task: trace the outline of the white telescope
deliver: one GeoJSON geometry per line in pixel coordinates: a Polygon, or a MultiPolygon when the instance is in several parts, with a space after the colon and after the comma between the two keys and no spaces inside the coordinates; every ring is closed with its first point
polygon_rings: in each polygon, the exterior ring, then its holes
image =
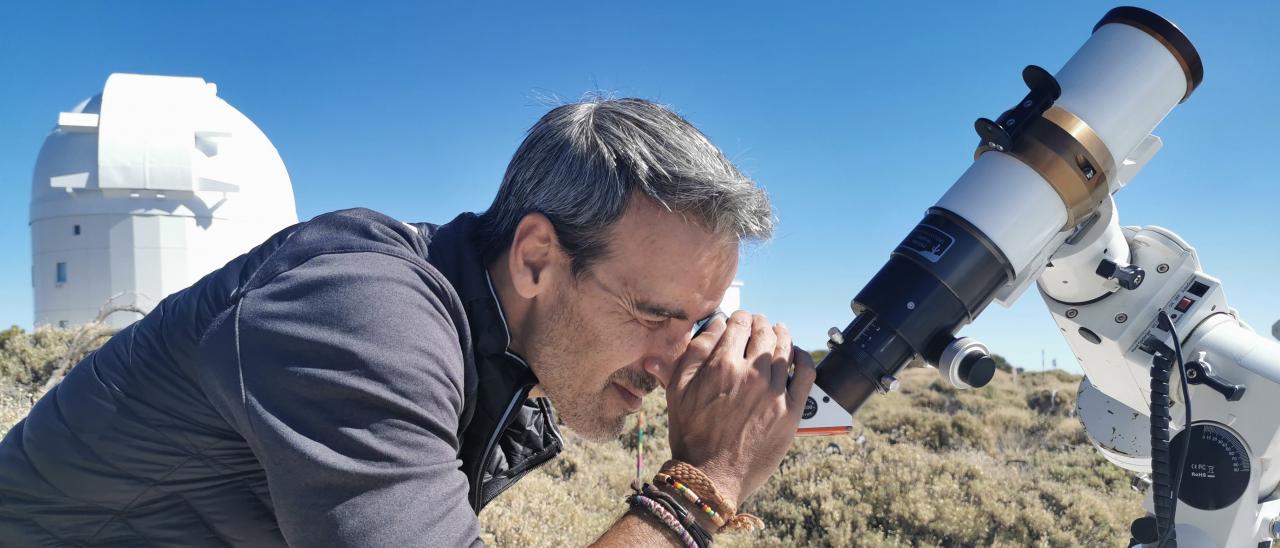
{"type": "MultiPolygon", "coordinates": [[[[818,386],[852,414],[872,393],[889,391],[899,370],[917,355],[942,369],[958,386],[971,387],[986,385],[995,367],[983,344],[955,336],[960,327],[973,321],[993,299],[1009,306],[1046,268],[1053,253],[1073,236],[1102,220],[1098,211],[1159,149],[1159,140],[1150,134],[1165,116],[1194,90],[1204,75],[1199,55],[1185,35],[1174,24],[1147,10],[1123,6],[1106,14],[1079,50],[1055,76],[1036,66],[1027,67],[1022,76],[1031,90],[1021,102],[995,120],[979,119],[976,125],[981,141],[973,163],[892,253],[888,262],[852,301],[857,318],[831,339],[831,352],[818,367],[818,386]]],[[[1111,263],[1094,288],[1070,288],[1077,293],[1106,293],[1113,285],[1140,285],[1144,272],[1131,266],[1123,239],[1105,253],[1111,263]]]]}

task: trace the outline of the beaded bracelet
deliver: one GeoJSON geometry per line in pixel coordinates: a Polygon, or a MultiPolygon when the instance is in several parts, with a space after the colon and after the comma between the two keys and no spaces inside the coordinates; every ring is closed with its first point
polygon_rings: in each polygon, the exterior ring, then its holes
{"type": "Polygon", "coordinates": [[[660,472],[655,478],[655,482],[665,482],[683,494],[692,501],[711,516],[716,525],[727,531],[751,531],[764,528],[765,524],[759,517],[745,513],[737,513],[734,502],[722,496],[718,491],[713,481],[695,466],[675,459],[665,462],[660,472]],[[683,485],[683,489],[674,487],[676,483],[683,485]],[[718,511],[719,517],[712,513],[718,511]]]}
{"type": "Polygon", "coordinates": [[[692,490],[677,480],[663,473],[659,473],[655,475],[655,482],[662,483],[670,486],[692,503],[707,515],[712,522],[718,527],[723,527],[725,523],[724,519],[708,504],[692,490]]]}
{"type": "Polygon", "coordinates": [[[641,495],[633,495],[628,498],[632,507],[640,506],[663,523],[676,533],[687,548],[700,548],[699,544],[691,537],[689,533],[676,519],[672,514],[661,505],[648,497],[641,495]]]}
{"type": "Polygon", "coordinates": [[[711,506],[724,515],[731,516],[736,513],[736,502],[720,494],[713,480],[695,466],[679,460],[672,459],[665,462],[659,471],[685,484],[693,490],[711,506]]]}

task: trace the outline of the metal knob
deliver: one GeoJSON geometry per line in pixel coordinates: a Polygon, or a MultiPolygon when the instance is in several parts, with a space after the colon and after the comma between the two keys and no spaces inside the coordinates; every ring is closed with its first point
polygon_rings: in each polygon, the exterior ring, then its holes
{"type": "Polygon", "coordinates": [[[896,391],[900,386],[900,381],[895,377],[891,375],[886,375],[880,378],[880,390],[885,393],[896,391]]]}
{"type": "Polygon", "coordinates": [[[982,342],[965,337],[952,340],[943,351],[937,366],[945,378],[955,387],[960,389],[979,388],[988,384],[995,374],[995,362],[987,348],[982,342]]]}
{"type": "Polygon", "coordinates": [[[844,343],[842,331],[837,327],[831,327],[828,331],[829,340],[833,342],[838,345],[844,343]]]}
{"type": "Polygon", "coordinates": [[[1120,287],[1129,290],[1137,289],[1141,284],[1145,278],[1145,273],[1143,269],[1135,265],[1131,265],[1121,266],[1117,263],[1108,259],[1103,259],[1099,264],[1096,270],[1096,274],[1104,278],[1116,280],[1120,287]]]}

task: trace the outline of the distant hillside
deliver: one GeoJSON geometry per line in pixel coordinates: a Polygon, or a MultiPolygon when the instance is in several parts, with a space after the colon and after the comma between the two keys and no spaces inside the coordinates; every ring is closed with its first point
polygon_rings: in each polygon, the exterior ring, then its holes
{"type": "MultiPolygon", "coordinates": [[[[956,392],[931,369],[913,368],[903,371],[901,392],[873,398],[859,414],[851,436],[799,439],[776,476],[744,507],[770,524],[764,532],[721,537],[717,543],[728,546],[1036,546],[1119,545],[1128,539],[1128,523],[1142,514],[1140,494],[1131,489],[1128,474],[1104,461],[1090,446],[1073,411],[1078,377],[1060,372],[1013,374],[1002,369],[986,389],[956,392]]],[[[569,446],[561,457],[529,475],[493,503],[481,516],[486,541],[497,546],[549,546],[586,545],[620,514],[635,470],[634,429],[615,442],[591,445],[567,433],[569,446]]],[[[43,379],[74,337],[57,329],[30,334],[12,330],[0,334],[0,434],[21,418],[43,379]]],[[[646,399],[646,476],[651,476],[668,455],[663,397],[658,392],[646,399]]]]}

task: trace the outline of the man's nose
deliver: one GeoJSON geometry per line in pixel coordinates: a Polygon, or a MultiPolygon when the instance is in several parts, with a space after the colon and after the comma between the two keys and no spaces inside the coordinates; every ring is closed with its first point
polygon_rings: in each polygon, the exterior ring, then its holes
{"type": "Polygon", "coordinates": [[[690,340],[690,332],[686,329],[672,329],[663,331],[660,336],[656,337],[644,360],[644,367],[646,371],[655,377],[664,388],[667,386],[674,371],[675,365],[686,349],[690,340]]]}

